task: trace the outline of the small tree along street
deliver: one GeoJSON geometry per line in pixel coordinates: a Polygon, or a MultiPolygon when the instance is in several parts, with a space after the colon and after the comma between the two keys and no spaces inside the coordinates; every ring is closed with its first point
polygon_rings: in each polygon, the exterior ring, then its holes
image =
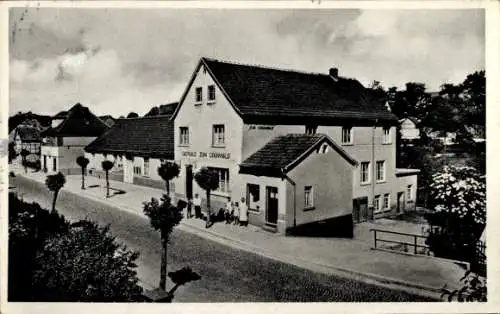
{"type": "Polygon", "coordinates": [[[103,162],[102,160],[102,167],[105,172],[106,180],[106,196],[108,199],[110,195],[109,192],[109,172],[113,167],[114,166],[113,162],[112,162],[108,160],[104,160],[103,162]]]}
{"type": "Polygon", "coordinates": [[[54,193],[53,198],[52,207],[52,211],[55,212],[55,209],[57,197],[60,190],[64,185],[66,182],[65,176],[60,172],[54,175],[48,175],[46,179],[45,183],[49,190],[53,192],[54,193]]]}
{"type": "Polygon", "coordinates": [[[76,163],[81,167],[82,183],[82,187],[81,185],[82,190],[85,189],[85,170],[87,166],[89,163],[89,159],[83,156],[79,156],[78,158],[77,156],[76,163]]]}
{"type": "Polygon", "coordinates": [[[218,173],[206,167],[202,167],[198,172],[196,172],[194,177],[196,182],[201,188],[205,190],[206,194],[207,206],[207,216],[206,227],[208,228],[210,225],[211,208],[210,201],[210,197],[211,191],[216,190],[219,186],[219,177],[218,173]]]}
{"type": "Polygon", "coordinates": [[[167,247],[170,235],[175,227],[179,224],[182,219],[182,208],[173,205],[169,196],[164,194],[159,202],[156,198],[152,198],[150,202],[145,202],[144,205],[143,210],[146,216],[149,217],[151,226],[156,230],[160,230],[162,252],[161,255],[160,288],[165,291],[166,287],[167,267],[167,247]]]}
{"type": "Polygon", "coordinates": [[[180,167],[174,162],[166,161],[159,167],[158,168],[158,175],[165,181],[167,194],[168,195],[170,196],[170,180],[171,180],[179,175],[180,171],[180,167]]]}

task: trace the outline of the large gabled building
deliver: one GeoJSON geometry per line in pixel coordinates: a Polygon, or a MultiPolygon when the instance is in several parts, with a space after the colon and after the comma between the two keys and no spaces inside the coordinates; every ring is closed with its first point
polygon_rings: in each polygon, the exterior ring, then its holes
{"type": "Polygon", "coordinates": [[[77,103],[70,110],[61,112],[54,116],[52,122],[52,126],[42,132],[41,163],[43,171],[50,173],[61,172],[65,174],[77,174],[81,171],[76,162],[76,157],[84,155],[84,147],[109,129],[107,125],[90,111],[89,108],[77,103]]]}
{"type": "Polygon", "coordinates": [[[397,117],[356,80],[338,76],[338,69],[332,68],[325,74],[300,72],[226,62],[202,57],[195,69],[177,108],[172,117],[174,122],[175,160],[181,165],[181,173],[176,182],[176,191],[189,199],[196,193],[204,195],[193,179],[194,173],[202,167],[209,167],[219,174],[219,188],[212,193],[215,206],[222,206],[230,196],[234,202],[244,198],[250,206],[249,222],[280,232],[286,232],[316,225],[331,225],[330,230],[347,221],[361,221],[414,209],[415,205],[418,170],[396,169],[396,135],[397,117]],[[300,146],[301,155],[289,164],[290,158],[297,153],[292,146],[300,146]],[[273,166],[267,167],[271,159],[273,166]]]}
{"type": "MultiPolygon", "coordinates": [[[[90,161],[88,167],[90,174],[99,176],[103,175],[101,164],[103,160],[112,160],[115,164],[111,172],[111,178],[116,180],[164,189],[165,184],[156,171],[163,161],[172,161],[174,157],[174,138],[173,123],[170,119],[170,115],[159,115],[146,117],[117,119],[115,125],[107,132],[92,142],[85,148],[86,154],[90,161]]],[[[171,189],[173,192],[175,188],[172,182],[171,189]]]]}

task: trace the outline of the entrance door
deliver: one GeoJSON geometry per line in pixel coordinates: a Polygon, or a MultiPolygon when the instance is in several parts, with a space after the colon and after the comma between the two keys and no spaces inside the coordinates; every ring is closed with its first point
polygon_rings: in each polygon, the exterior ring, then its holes
{"type": "Polygon", "coordinates": [[[186,165],[186,196],[188,199],[192,199],[193,197],[192,193],[193,191],[192,185],[193,177],[192,165],[186,165]]]}
{"type": "Polygon", "coordinates": [[[368,207],[368,197],[362,197],[354,199],[353,200],[353,218],[354,222],[358,222],[356,223],[367,221],[370,217],[368,207]]]}
{"type": "Polygon", "coordinates": [[[43,155],[43,165],[42,169],[46,169],[44,171],[48,170],[47,169],[47,156],[45,155],[43,155]]]}
{"type": "Polygon", "coordinates": [[[55,172],[57,169],[57,158],[55,157],[53,157],[53,171],[55,172]]]}
{"type": "Polygon", "coordinates": [[[404,192],[398,192],[397,195],[397,213],[399,213],[403,212],[404,208],[404,192]]]}
{"type": "Polygon", "coordinates": [[[270,224],[271,225],[277,225],[278,215],[278,189],[275,187],[266,186],[266,223],[270,224]]]}

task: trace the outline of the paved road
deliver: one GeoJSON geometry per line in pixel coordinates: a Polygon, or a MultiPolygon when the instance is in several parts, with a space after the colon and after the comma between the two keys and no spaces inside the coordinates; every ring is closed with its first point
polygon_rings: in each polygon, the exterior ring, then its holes
{"type": "MultiPolygon", "coordinates": [[[[176,229],[172,235],[168,251],[168,270],[175,270],[188,265],[201,275],[202,279],[179,289],[174,302],[225,302],[316,301],[351,301],[429,301],[429,300],[403,292],[380,287],[334,276],[319,274],[290,265],[265,258],[255,254],[231,248],[176,229]]],[[[71,220],[77,220],[85,217],[95,221],[102,225],[110,224],[111,231],[118,239],[130,248],[140,252],[138,275],[142,280],[156,286],[160,259],[160,235],[150,227],[148,220],[113,207],[62,190],[58,198],[57,210],[71,220]]],[[[46,208],[50,207],[52,194],[40,183],[19,176],[11,179],[11,184],[17,187],[18,192],[26,201],[36,201],[46,208]]]]}

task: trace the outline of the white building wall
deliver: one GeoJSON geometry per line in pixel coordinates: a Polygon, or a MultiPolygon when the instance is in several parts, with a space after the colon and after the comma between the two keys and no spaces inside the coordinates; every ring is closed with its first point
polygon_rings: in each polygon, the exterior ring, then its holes
{"type": "MultiPolygon", "coordinates": [[[[174,142],[176,162],[181,166],[180,176],[175,182],[177,193],[185,195],[186,185],[185,181],[186,173],[186,165],[192,165],[194,173],[204,166],[229,169],[229,193],[223,193],[213,192],[214,199],[224,200],[230,195],[234,198],[238,198],[242,195],[241,186],[238,174],[239,169],[238,165],[241,161],[243,122],[219,89],[209,74],[202,66],[196,74],[193,84],[191,85],[174,121],[174,142]],[[225,128],[225,147],[216,147],[212,145],[213,124],[223,124],[225,128]],[[189,145],[181,146],[179,140],[180,134],[179,127],[189,127],[189,145]],[[214,103],[208,104],[208,85],[216,85],[216,99],[214,103]],[[195,87],[202,87],[203,101],[197,105],[195,99],[195,87]]],[[[204,197],[205,194],[193,179],[193,195],[197,193],[204,197]]]]}

